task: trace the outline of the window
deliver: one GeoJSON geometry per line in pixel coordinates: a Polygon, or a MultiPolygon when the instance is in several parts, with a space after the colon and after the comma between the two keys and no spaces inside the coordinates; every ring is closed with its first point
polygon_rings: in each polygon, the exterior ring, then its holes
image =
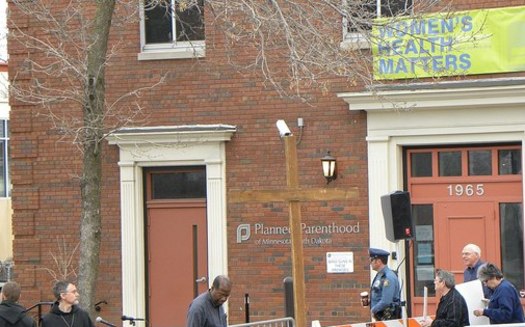
{"type": "Polygon", "coordinates": [[[8,128],[8,120],[0,120],[0,197],[9,197],[9,182],[8,159],[8,143],[9,139],[8,128]]]}
{"type": "Polygon", "coordinates": [[[363,39],[362,32],[372,29],[372,20],[381,17],[393,17],[399,15],[409,15],[412,9],[413,0],[364,0],[360,1],[356,0],[344,0],[343,4],[344,10],[351,19],[345,18],[343,21],[344,30],[343,31],[345,41],[358,42],[363,39]]]}
{"type": "Polygon", "coordinates": [[[524,289],[524,275],[523,268],[524,264],[523,257],[523,228],[522,207],[522,203],[500,203],[500,228],[501,250],[502,269],[506,278],[510,281],[519,289],[524,289]]]}
{"type": "Polygon", "coordinates": [[[205,45],[204,4],[204,0],[166,0],[164,5],[159,5],[158,1],[150,0],[145,0],[142,2],[141,19],[141,52],[139,55],[139,60],[149,60],[204,57],[205,45]]]}
{"type": "Polygon", "coordinates": [[[431,204],[412,205],[412,218],[414,222],[415,230],[415,236],[413,276],[415,276],[415,285],[414,294],[417,296],[424,296],[424,288],[427,287],[430,296],[435,295],[435,291],[433,284],[435,265],[434,234],[434,224],[433,205],[431,204]]]}
{"type": "Polygon", "coordinates": [[[461,155],[462,155],[461,151],[441,151],[438,153],[439,157],[438,161],[439,167],[439,176],[462,176],[462,166],[461,155]]]}
{"type": "Polygon", "coordinates": [[[152,199],[178,199],[201,198],[206,198],[206,176],[205,167],[178,167],[167,171],[155,171],[151,173],[151,191],[152,199]]]}
{"type": "Polygon", "coordinates": [[[411,177],[432,177],[432,152],[423,152],[419,153],[411,153],[411,177]]]}

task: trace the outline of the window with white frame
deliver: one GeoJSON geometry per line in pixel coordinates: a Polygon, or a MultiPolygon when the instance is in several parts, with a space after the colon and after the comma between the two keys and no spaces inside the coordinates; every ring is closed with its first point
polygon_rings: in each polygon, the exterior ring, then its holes
{"type": "Polygon", "coordinates": [[[204,56],[205,42],[204,5],[204,0],[143,0],[141,14],[141,52],[138,57],[143,60],[152,59],[192,58],[204,56]]]}
{"type": "Polygon", "coordinates": [[[8,158],[8,149],[9,141],[8,124],[8,120],[0,119],[0,197],[9,197],[9,181],[8,158]]]}
{"type": "Polygon", "coordinates": [[[411,13],[413,4],[413,0],[344,0],[344,9],[347,14],[343,22],[344,26],[343,31],[345,40],[355,39],[358,35],[365,31],[371,30],[373,21],[375,18],[386,17],[394,17],[400,15],[407,15],[411,13]]]}

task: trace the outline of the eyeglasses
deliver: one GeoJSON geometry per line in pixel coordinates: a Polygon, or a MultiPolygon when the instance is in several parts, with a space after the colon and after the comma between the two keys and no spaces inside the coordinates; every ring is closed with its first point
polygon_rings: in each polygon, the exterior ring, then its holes
{"type": "Polygon", "coordinates": [[[63,292],[60,294],[78,294],[78,290],[76,289],[72,291],[69,291],[63,292]]]}

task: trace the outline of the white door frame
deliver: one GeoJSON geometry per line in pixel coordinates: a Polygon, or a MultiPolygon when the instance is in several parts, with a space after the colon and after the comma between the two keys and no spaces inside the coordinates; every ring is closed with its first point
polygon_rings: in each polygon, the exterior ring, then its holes
{"type": "MultiPolygon", "coordinates": [[[[367,92],[338,93],[348,104],[351,111],[363,110],[367,112],[368,173],[369,203],[369,229],[374,231],[370,236],[370,246],[398,252],[397,261],[390,263],[395,269],[405,256],[403,243],[391,243],[386,238],[380,197],[393,191],[404,189],[403,160],[403,148],[407,146],[467,144],[506,142],[519,142],[522,146],[525,142],[525,78],[504,79],[468,80],[458,82],[420,83],[384,86],[367,92]]],[[[406,280],[406,271],[401,266],[400,277],[406,280]]],[[[525,151],[522,151],[522,163],[525,163],[525,151]]]]}
{"type": "Polygon", "coordinates": [[[226,161],[225,154],[225,142],[231,139],[236,130],[236,126],[226,125],[186,125],[182,126],[127,128],[119,130],[107,136],[110,145],[118,145],[120,151],[119,164],[120,169],[122,269],[122,298],[123,314],[138,317],[145,317],[146,313],[145,244],[143,177],[143,167],[153,167],[203,165],[206,167],[207,189],[208,271],[210,278],[227,273],[226,197],[225,174],[226,161]]]}

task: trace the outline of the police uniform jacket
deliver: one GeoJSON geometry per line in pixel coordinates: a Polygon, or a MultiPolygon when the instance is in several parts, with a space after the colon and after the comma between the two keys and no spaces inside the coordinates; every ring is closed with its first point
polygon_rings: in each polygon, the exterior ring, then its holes
{"type": "Polygon", "coordinates": [[[399,305],[400,299],[399,300],[400,288],[398,279],[395,273],[388,268],[388,266],[386,266],[377,273],[372,283],[371,290],[371,310],[374,315],[384,310],[388,307],[393,304],[399,305]]]}

